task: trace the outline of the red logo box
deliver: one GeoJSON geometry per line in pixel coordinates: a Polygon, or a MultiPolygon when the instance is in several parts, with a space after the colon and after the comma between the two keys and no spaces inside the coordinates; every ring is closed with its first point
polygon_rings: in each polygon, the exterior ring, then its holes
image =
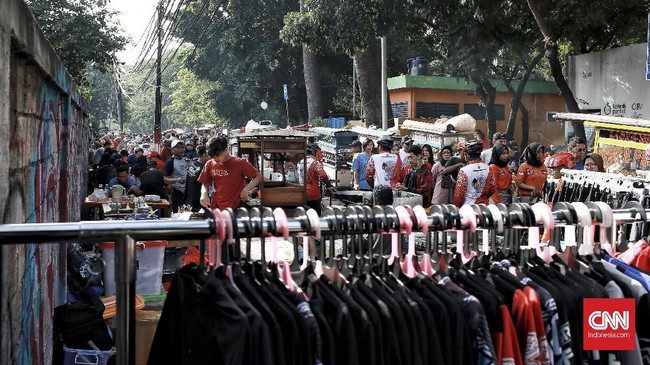
{"type": "Polygon", "coordinates": [[[626,298],[624,299],[599,299],[585,298],[583,301],[583,342],[584,350],[634,350],[636,345],[635,338],[635,300],[626,298]]]}

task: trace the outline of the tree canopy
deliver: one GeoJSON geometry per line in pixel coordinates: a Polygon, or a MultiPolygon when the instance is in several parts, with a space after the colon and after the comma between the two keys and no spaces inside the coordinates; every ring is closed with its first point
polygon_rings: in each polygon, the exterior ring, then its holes
{"type": "Polygon", "coordinates": [[[87,86],[88,81],[86,73],[90,66],[104,72],[112,69],[116,60],[115,53],[125,48],[127,40],[115,18],[116,12],[107,8],[107,0],[36,0],[27,2],[41,28],[71,75],[80,86],[87,86]]]}

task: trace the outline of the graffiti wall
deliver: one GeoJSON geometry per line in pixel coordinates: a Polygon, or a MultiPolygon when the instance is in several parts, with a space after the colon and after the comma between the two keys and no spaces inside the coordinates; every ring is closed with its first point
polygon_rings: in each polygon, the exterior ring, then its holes
{"type": "MultiPolygon", "coordinates": [[[[0,147],[0,224],[79,221],[87,176],[87,155],[89,136],[87,112],[76,88],[62,64],[43,36],[22,0],[9,0],[0,3],[0,101],[0,138],[4,140],[0,147]]],[[[7,244],[3,241],[0,251],[0,364],[50,364],[52,360],[52,317],[54,307],[64,303],[66,296],[66,244],[7,244]]]]}

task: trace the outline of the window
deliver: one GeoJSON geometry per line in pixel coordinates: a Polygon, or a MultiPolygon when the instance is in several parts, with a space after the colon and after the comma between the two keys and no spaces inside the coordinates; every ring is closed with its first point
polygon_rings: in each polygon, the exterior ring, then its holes
{"type": "Polygon", "coordinates": [[[433,118],[438,119],[441,115],[450,116],[455,116],[459,114],[459,104],[455,103],[446,103],[424,102],[417,102],[416,107],[415,118],[433,118]]]}
{"type": "Polygon", "coordinates": [[[396,103],[392,103],[391,106],[393,117],[400,118],[407,118],[408,116],[408,102],[400,102],[396,103]]]}
{"type": "MultiPolygon", "coordinates": [[[[464,113],[471,115],[474,119],[479,120],[486,120],[487,118],[486,108],[484,106],[477,104],[464,104],[464,113]]],[[[494,104],[494,111],[496,120],[505,120],[505,105],[501,104],[494,104]]]]}

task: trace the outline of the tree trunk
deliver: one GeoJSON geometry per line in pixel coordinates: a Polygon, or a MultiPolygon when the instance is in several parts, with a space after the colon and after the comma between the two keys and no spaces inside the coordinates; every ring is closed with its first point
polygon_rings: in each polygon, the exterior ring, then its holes
{"type": "Polygon", "coordinates": [[[369,44],[368,48],[362,51],[356,51],[355,56],[355,63],[359,85],[360,95],[365,122],[367,126],[374,125],[381,126],[381,118],[382,114],[381,103],[381,67],[379,47],[376,40],[372,40],[369,44]]]}
{"type": "MultiPolygon", "coordinates": [[[[574,113],[580,113],[581,111],[569,86],[562,72],[562,66],[559,60],[557,47],[547,49],[546,53],[546,57],[551,67],[551,72],[557,86],[565,102],[568,111],[574,113]]],[[[586,136],[583,123],[579,122],[571,122],[576,135],[586,141],[586,136]]]]}
{"type": "MultiPolygon", "coordinates": [[[[314,53],[309,50],[307,46],[302,46],[303,62],[303,72],[307,99],[308,115],[308,123],[317,118],[322,117],[323,108],[321,88],[319,74],[318,59],[314,53]]],[[[299,0],[300,12],[305,12],[304,0],[299,0]]]]}
{"type": "Polygon", "coordinates": [[[303,54],[303,69],[306,92],[308,112],[308,123],[311,123],[315,119],[322,117],[322,113],[323,109],[322,104],[322,99],[321,86],[319,76],[318,60],[316,55],[309,50],[307,46],[303,46],[302,52],[303,54]]]}
{"type": "MultiPolygon", "coordinates": [[[[528,65],[524,73],[516,91],[513,89],[509,80],[504,80],[512,96],[511,101],[510,113],[506,129],[506,133],[509,139],[513,139],[516,122],[516,118],[520,109],[521,101],[524,91],[526,85],[532,72],[544,56],[544,52],[542,49],[531,61],[528,65]]],[[[522,116],[522,131],[523,129],[523,118],[522,116]]],[[[527,141],[527,134],[526,139],[527,141]]]]}
{"type": "MultiPolygon", "coordinates": [[[[546,54],[545,55],[551,68],[551,73],[560,92],[565,102],[566,107],[569,112],[577,113],[581,112],[573,94],[568,85],[564,76],[561,64],[559,60],[558,53],[557,37],[553,36],[550,32],[541,12],[539,8],[534,0],[527,0],[528,5],[544,38],[546,54]]],[[[577,136],[586,139],[583,123],[571,122],[577,136]]]]}
{"type": "Polygon", "coordinates": [[[487,128],[486,137],[491,143],[492,135],[497,131],[496,118],[494,107],[496,95],[496,90],[489,81],[478,80],[474,82],[478,85],[477,86],[475,93],[483,103],[486,109],[486,115],[488,124],[487,128]]]}
{"type": "Polygon", "coordinates": [[[518,107],[522,114],[522,135],[519,149],[522,150],[528,145],[529,141],[529,128],[530,124],[529,117],[529,112],[524,105],[520,102],[519,103],[518,107]]]}

